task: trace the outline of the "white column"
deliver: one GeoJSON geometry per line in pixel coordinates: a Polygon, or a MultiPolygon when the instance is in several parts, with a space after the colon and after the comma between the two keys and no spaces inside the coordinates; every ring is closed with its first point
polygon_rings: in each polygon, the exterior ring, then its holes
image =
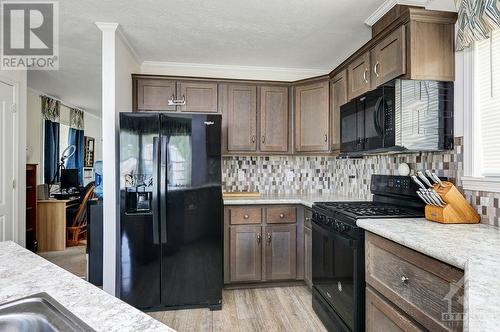
{"type": "Polygon", "coordinates": [[[116,112],[115,97],[115,86],[116,54],[115,49],[118,23],[106,23],[96,22],[97,27],[102,31],[102,112],[103,166],[103,289],[110,294],[115,295],[116,274],[117,234],[117,226],[119,209],[118,202],[119,188],[117,182],[116,166],[118,162],[117,158],[118,152],[117,148],[118,136],[118,112],[116,112]]]}

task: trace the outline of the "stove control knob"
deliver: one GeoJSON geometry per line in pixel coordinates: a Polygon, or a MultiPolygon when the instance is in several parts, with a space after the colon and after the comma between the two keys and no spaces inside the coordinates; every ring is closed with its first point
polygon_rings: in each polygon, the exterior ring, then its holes
{"type": "Polygon", "coordinates": [[[328,218],[326,224],[329,225],[333,225],[334,222],[332,218],[328,218]]]}
{"type": "Polygon", "coordinates": [[[312,216],[314,220],[315,218],[317,221],[319,214],[317,212],[313,212],[312,216]]]}
{"type": "Polygon", "coordinates": [[[340,224],[340,231],[343,232],[347,231],[347,226],[344,224],[340,224]]]}
{"type": "Polygon", "coordinates": [[[340,222],[335,222],[335,230],[340,231],[340,224],[341,226],[340,222]]]}

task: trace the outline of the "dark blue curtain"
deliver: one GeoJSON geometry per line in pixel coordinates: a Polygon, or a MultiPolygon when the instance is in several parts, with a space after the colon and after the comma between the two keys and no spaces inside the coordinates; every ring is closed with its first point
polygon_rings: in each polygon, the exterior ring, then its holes
{"type": "Polygon", "coordinates": [[[68,146],[72,145],[76,145],[76,151],[71,157],[67,159],[65,167],[71,169],[79,169],[79,175],[80,183],[83,183],[83,176],[84,154],[84,131],[72,128],[70,128],[68,135],[68,146]]]}
{"type": "Polygon", "coordinates": [[[59,153],[59,123],[46,120],[44,122],[44,182],[47,184],[51,184],[51,181],[58,182],[58,177],[55,177],[58,169],[59,153]]]}

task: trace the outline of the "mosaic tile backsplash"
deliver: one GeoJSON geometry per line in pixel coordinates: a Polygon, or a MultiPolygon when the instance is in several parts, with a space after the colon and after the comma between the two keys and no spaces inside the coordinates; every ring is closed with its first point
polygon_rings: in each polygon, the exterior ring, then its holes
{"type": "MultiPolygon", "coordinates": [[[[223,158],[223,188],[225,192],[236,191],[256,191],[262,193],[300,194],[319,193],[337,193],[367,200],[371,199],[370,186],[371,174],[381,174],[394,175],[398,174],[398,166],[402,163],[407,163],[412,171],[429,169],[435,172],[440,176],[447,177],[460,188],[463,165],[463,143],[461,138],[455,138],[455,150],[444,152],[367,156],[357,159],[340,159],[329,156],[236,156],[223,158]]],[[[498,204],[499,196],[491,193],[477,192],[466,192],[466,197],[478,208],[478,212],[482,215],[483,222],[498,225],[500,214],[498,204]]]]}

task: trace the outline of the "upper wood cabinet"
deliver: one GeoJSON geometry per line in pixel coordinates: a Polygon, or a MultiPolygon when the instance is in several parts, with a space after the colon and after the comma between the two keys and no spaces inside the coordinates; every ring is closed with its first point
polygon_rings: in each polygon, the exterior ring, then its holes
{"type": "Polygon", "coordinates": [[[227,99],[227,151],[257,151],[257,133],[256,129],[257,117],[257,89],[256,85],[249,85],[231,84],[228,86],[227,99]]]}
{"type": "Polygon", "coordinates": [[[176,82],[172,80],[160,79],[139,79],[136,84],[137,88],[136,96],[137,100],[137,104],[136,109],[140,111],[176,111],[176,106],[169,105],[168,101],[175,98],[176,88],[176,82]]]}
{"type": "Polygon", "coordinates": [[[375,46],[371,53],[371,57],[372,71],[371,75],[372,81],[372,88],[376,88],[378,86],[402,75],[406,73],[405,30],[405,26],[401,26],[375,46]]]}
{"type": "Polygon", "coordinates": [[[296,254],[297,250],[296,245],[296,224],[291,224],[289,225],[273,225],[264,227],[265,233],[265,239],[266,243],[265,248],[265,256],[266,262],[265,266],[266,270],[266,280],[281,280],[296,279],[296,254]]]}
{"type": "Polygon", "coordinates": [[[260,86],[260,151],[267,152],[287,152],[289,143],[289,119],[288,96],[288,87],[278,86],[260,86]]]}
{"type": "Polygon", "coordinates": [[[348,96],[350,100],[364,93],[369,91],[371,87],[370,82],[370,73],[371,75],[370,66],[370,53],[366,52],[355,59],[348,65],[348,96]]]}
{"type": "Polygon", "coordinates": [[[295,147],[297,152],[324,152],[329,151],[329,81],[323,81],[304,85],[295,86],[295,147]]]}
{"type": "Polygon", "coordinates": [[[335,75],[331,81],[331,135],[331,145],[332,151],[339,150],[340,148],[340,106],[348,102],[347,89],[347,70],[343,70],[336,75],[335,75]]]}
{"type": "Polygon", "coordinates": [[[189,82],[179,81],[177,85],[177,98],[184,101],[185,104],[178,106],[181,112],[206,113],[218,113],[218,87],[217,83],[211,82],[189,82]]]}
{"type": "Polygon", "coordinates": [[[229,229],[230,233],[230,251],[229,255],[230,259],[230,282],[251,281],[260,281],[262,278],[262,241],[261,226],[240,226],[233,226],[229,229]]]}

